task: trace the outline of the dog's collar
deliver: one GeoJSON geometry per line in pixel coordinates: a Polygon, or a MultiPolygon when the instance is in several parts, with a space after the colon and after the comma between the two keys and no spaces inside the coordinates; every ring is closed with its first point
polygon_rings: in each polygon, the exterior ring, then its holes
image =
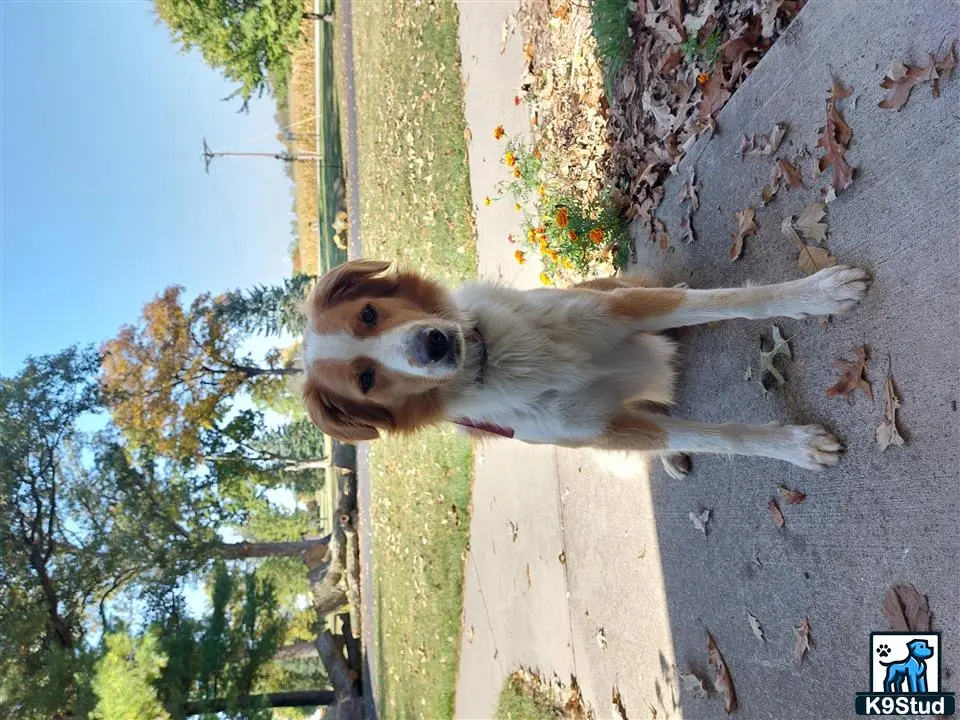
{"type": "Polygon", "coordinates": [[[466,418],[455,418],[451,421],[460,426],[508,438],[512,438],[516,435],[513,429],[489,423],[472,421],[466,418]]]}

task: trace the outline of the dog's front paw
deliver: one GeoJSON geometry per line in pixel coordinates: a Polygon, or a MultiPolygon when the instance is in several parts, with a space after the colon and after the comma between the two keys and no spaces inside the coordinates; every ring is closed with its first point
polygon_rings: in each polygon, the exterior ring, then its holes
{"type": "Polygon", "coordinates": [[[810,316],[843,315],[852,312],[864,297],[870,282],[870,278],[867,272],[861,269],[843,265],[837,265],[819,271],[807,279],[813,285],[814,295],[810,300],[810,306],[805,313],[810,316]]]}
{"type": "Polygon", "coordinates": [[[789,447],[782,457],[786,461],[809,470],[818,471],[837,464],[843,449],[842,445],[830,432],[818,425],[808,425],[804,426],[791,426],[787,428],[790,432],[789,447]]]}

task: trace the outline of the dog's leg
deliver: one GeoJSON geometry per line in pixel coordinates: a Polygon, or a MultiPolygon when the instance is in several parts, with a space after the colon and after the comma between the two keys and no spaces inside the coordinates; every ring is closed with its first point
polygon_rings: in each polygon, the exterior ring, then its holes
{"type": "Polygon", "coordinates": [[[727,424],[712,424],[690,421],[645,411],[636,411],[617,416],[608,424],[600,438],[595,443],[606,449],[651,451],[663,454],[696,453],[733,454],[766,457],[782,460],[810,470],[819,470],[837,463],[842,446],[832,434],[817,425],[798,426],[772,423],[765,425],[727,424]]]}
{"type": "Polygon", "coordinates": [[[614,289],[599,296],[614,316],[634,322],[638,331],[655,331],[738,318],[759,319],[782,317],[803,318],[813,316],[840,315],[850,312],[865,295],[869,280],[867,273],[860,269],[844,266],[833,266],[808,277],[778,284],[731,289],[708,290],[627,288],[614,289]]]}

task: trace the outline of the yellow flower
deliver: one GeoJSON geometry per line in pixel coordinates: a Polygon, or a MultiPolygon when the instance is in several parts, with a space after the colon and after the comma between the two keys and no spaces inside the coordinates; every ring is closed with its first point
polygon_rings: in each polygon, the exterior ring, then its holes
{"type": "Polygon", "coordinates": [[[589,234],[589,238],[593,243],[598,245],[602,243],[604,238],[604,232],[601,228],[597,227],[592,229],[589,234]]]}
{"type": "Polygon", "coordinates": [[[561,263],[566,269],[573,270],[574,268],[573,264],[572,263],[569,259],[565,257],[566,258],[562,258],[561,263]]]}
{"type": "Polygon", "coordinates": [[[507,167],[513,167],[516,162],[516,157],[512,151],[507,151],[504,156],[504,161],[507,167]]]}
{"type": "Polygon", "coordinates": [[[541,184],[538,188],[538,192],[541,198],[545,197],[546,191],[545,185],[541,184]]]}
{"type": "Polygon", "coordinates": [[[503,126],[497,126],[494,131],[494,136],[496,140],[499,140],[506,134],[503,126]]]}
{"type": "Polygon", "coordinates": [[[522,265],[526,262],[525,253],[521,250],[515,250],[514,256],[517,262],[522,265]]]}
{"type": "Polygon", "coordinates": [[[489,196],[487,196],[486,198],[485,196],[484,202],[485,206],[489,207],[491,204],[491,200],[489,196]]]}
{"type": "Polygon", "coordinates": [[[522,211],[522,207],[521,204],[517,203],[515,205],[515,209],[518,211],[522,211]]]}
{"type": "Polygon", "coordinates": [[[569,220],[568,216],[568,212],[566,208],[561,207],[557,211],[555,217],[555,221],[558,227],[565,228],[568,224],[569,220]]]}
{"type": "Polygon", "coordinates": [[[546,251],[546,254],[552,261],[557,262],[559,261],[559,253],[557,250],[548,248],[546,251]]]}
{"type": "Polygon", "coordinates": [[[546,272],[541,272],[539,278],[541,282],[544,286],[549,286],[553,285],[553,282],[546,272]]]}
{"type": "Polygon", "coordinates": [[[528,240],[531,244],[535,243],[536,239],[535,232],[533,228],[529,228],[527,234],[528,240]]]}
{"type": "Polygon", "coordinates": [[[541,236],[539,239],[539,248],[542,254],[548,252],[548,242],[546,236],[541,236]]]}

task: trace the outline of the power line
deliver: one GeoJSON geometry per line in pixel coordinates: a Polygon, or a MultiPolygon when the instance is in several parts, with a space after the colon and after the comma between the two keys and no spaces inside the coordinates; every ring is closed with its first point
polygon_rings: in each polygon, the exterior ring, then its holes
{"type": "Polygon", "coordinates": [[[323,156],[318,153],[285,151],[277,152],[240,152],[212,151],[204,136],[203,141],[203,154],[205,172],[209,175],[211,162],[218,157],[259,157],[280,160],[286,162],[315,162],[326,167],[341,168],[340,163],[326,162],[323,156]]]}

